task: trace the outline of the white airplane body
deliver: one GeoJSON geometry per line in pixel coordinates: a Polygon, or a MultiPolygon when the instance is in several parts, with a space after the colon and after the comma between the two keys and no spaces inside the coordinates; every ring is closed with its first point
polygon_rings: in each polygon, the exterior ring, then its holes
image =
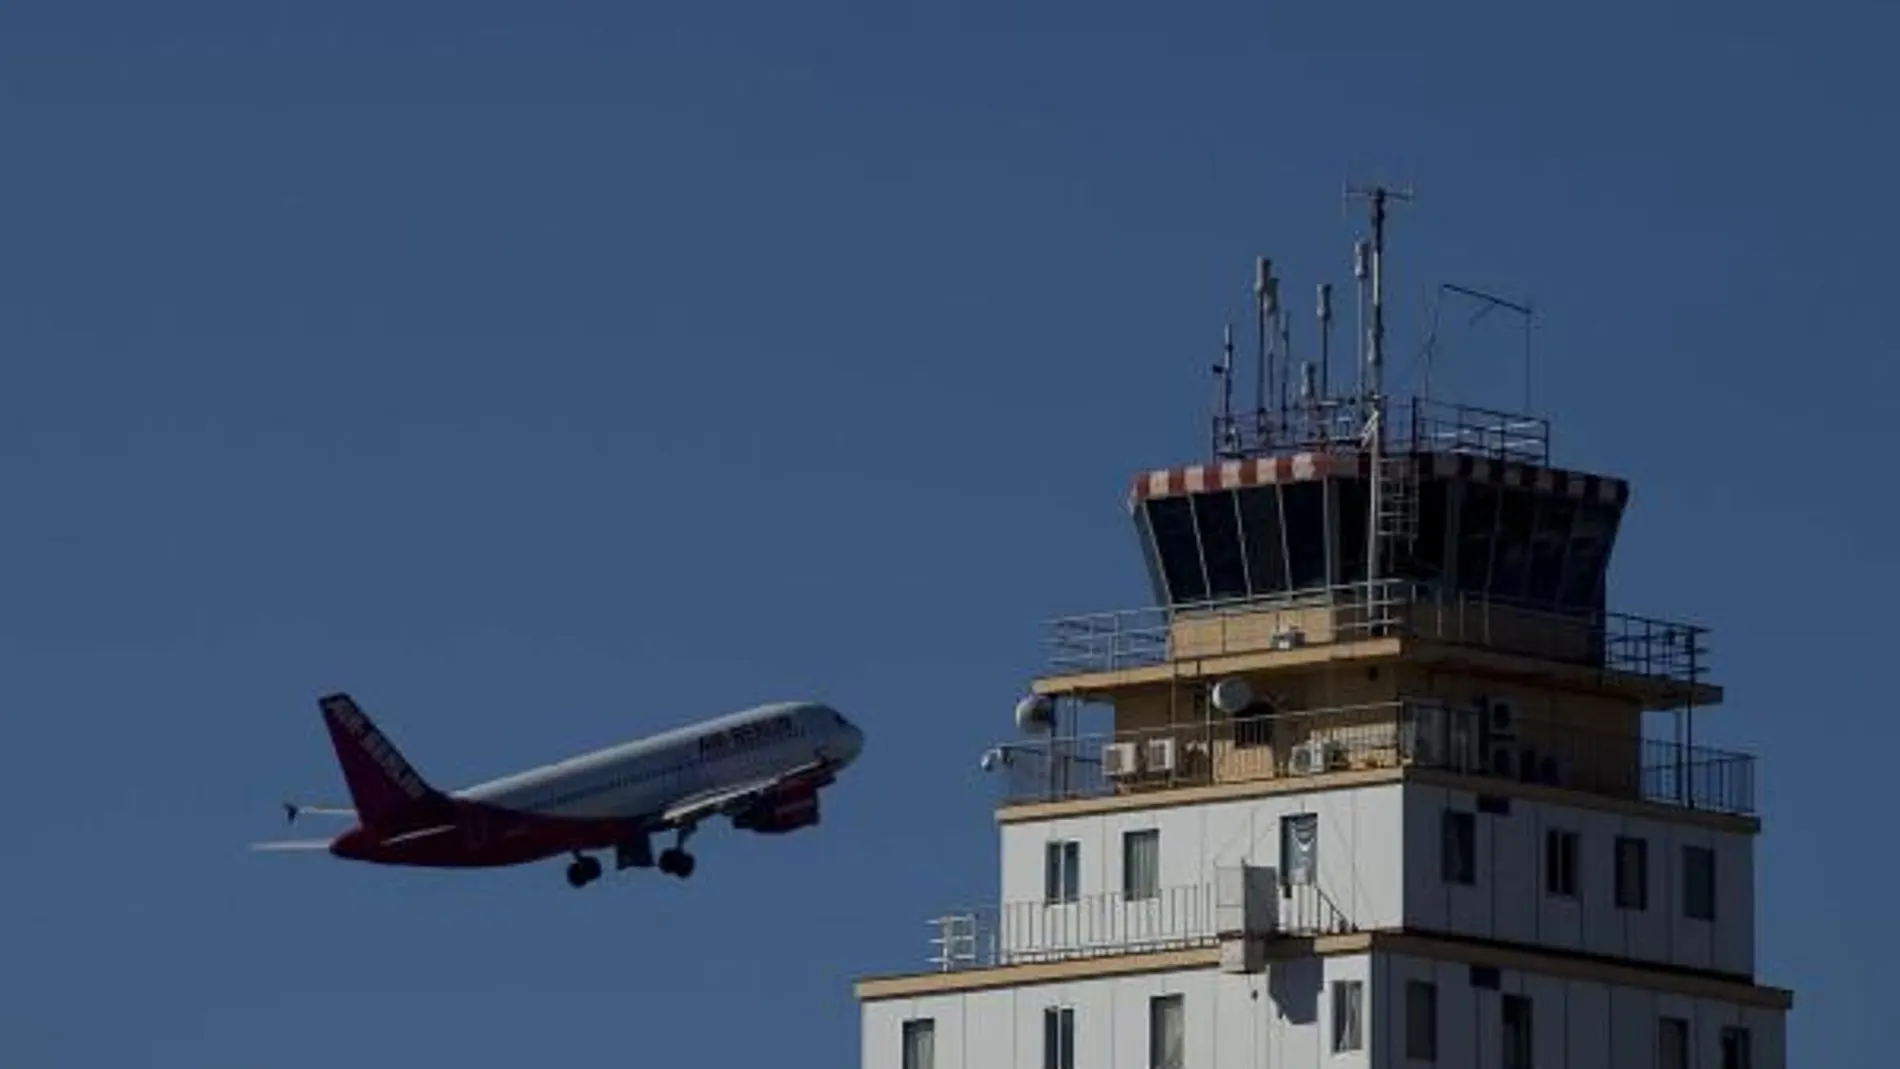
{"type": "Polygon", "coordinates": [[[318,701],[355,806],[285,806],[291,820],[304,813],[356,817],[357,825],[333,839],[256,844],[259,850],[324,850],[336,856],[380,864],[454,868],[496,867],[572,853],[568,882],[578,888],[600,877],[601,865],[589,852],[613,849],[618,868],[654,866],[650,835],[673,830],[678,841],[657,858],[660,871],[684,878],[692,873],[695,861],[683,846],[703,820],[724,815],[737,827],[777,835],[819,823],[818,793],[862,752],[863,732],[831,708],[815,703],[779,703],[757,707],[450,792],[440,792],[429,786],[347,694],[333,694],[318,701]]]}

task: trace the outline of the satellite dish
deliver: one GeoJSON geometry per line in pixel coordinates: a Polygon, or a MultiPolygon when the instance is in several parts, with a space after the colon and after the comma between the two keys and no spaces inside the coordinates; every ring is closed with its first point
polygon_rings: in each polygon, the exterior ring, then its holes
{"type": "Polygon", "coordinates": [[[985,772],[993,772],[998,766],[1008,766],[1013,763],[1009,751],[1000,747],[989,749],[984,753],[980,761],[980,767],[985,772]]]}
{"type": "Polygon", "coordinates": [[[1253,704],[1253,695],[1250,687],[1245,679],[1240,677],[1228,677],[1217,682],[1213,688],[1212,699],[1216,708],[1229,715],[1237,715],[1253,704]]]}
{"type": "Polygon", "coordinates": [[[1044,695],[1029,695],[1021,699],[1017,704],[1015,710],[1016,724],[1021,732],[1034,734],[1042,734],[1051,731],[1054,725],[1054,710],[1052,700],[1044,695]]]}

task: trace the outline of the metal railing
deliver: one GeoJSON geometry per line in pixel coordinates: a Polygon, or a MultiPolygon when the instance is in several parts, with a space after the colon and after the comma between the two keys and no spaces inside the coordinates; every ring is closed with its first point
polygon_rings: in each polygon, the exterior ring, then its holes
{"type": "MultiPolygon", "coordinates": [[[[1414,397],[1390,399],[1386,409],[1383,450],[1398,453],[1446,453],[1546,467],[1550,457],[1550,424],[1541,417],[1414,397]]],[[[1358,451],[1368,444],[1362,435],[1370,410],[1356,398],[1277,409],[1213,416],[1211,430],[1214,456],[1228,460],[1298,452],[1358,451]]]]}
{"type": "Polygon", "coordinates": [[[1175,660],[1401,636],[1485,649],[1682,683],[1698,681],[1708,670],[1707,630],[1699,626],[1613,612],[1560,612],[1397,578],[1279,595],[1174,607],[1161,606],[1064,617],[1046,624],[1050,666],[1061,675],[1151,666],[1175,660]]]}
{"type": "MultiPolygon", "coordinates": [[[[1067,901],[1016,902],[951,913],[930,920],[932,954],[927,962],[940,971],[1211,947],[1218,943],[1215,888],[1211,883],[1159,888],[1147,895],[1108,893],[1081,896],[1067,901]]],[[[1316,884],[1282,886],[1279,898],[1277,933],[1289,936],[1313,936],[1354,931],[1352,924],[1316,884]]]]}
{"type": "Polygon", "coordinates": [[[1477,709],[1463,709],[1428,700],[1405,701],[1188,724],[1139,731],[1027,740],[996,748],[1004,805],[1122,795],[1162,789],[1311,776],[1329,772],[1408,767],[1428,768],[1705,811],[1747,815],[1755,811],[1755,756],[1517,716],[1508,731],[1488,727],[1477,709]]]}

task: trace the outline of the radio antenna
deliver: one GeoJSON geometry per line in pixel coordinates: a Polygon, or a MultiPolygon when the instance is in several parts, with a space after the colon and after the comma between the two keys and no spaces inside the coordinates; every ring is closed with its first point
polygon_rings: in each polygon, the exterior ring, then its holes
{"type": "Polygon", "coordinates": [[[1346,199],[1364,199],[1370,201],[1372,235],[1368,264],[1363,241],[1356,248],[1356,274],[1370,274],[1370,324],[1367,334],[1367,349],[1362,365],[1363,387],[1360,395],[1363,408],[1362,446],[1369,452],[1368,486],[1369,492],[1367,535],[1367,587],[1368,607],[1376,602],[1382,571],[1382,484],[1386,476],[1383,443],[1386,436],[1383,380],[1384,348],[1384,260],[1387,200],[1410,201],[1413,194],[1379,185],[1361,188],[1347,185],[1345,192],[1346,199]]]}
{"type": "Polygon", "coordinates": [[[1271,262],[1266,256],[1257,256],[1255,264],[1254,292],[1256,311],[1258,356],[1256,406],[1256,447],[1263,447],[1271,444],[1268,415],[1269,398],[1273,396],[1273,364],[1268,322],[1270,307],[1274,303],[1277,286],[1271,274],[1271,262]]]}

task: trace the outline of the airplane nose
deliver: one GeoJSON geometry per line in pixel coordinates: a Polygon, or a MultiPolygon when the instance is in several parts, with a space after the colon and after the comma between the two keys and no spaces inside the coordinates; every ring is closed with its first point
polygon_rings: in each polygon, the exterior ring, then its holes
{"type": "Polygon", "coordinates": [[[839,763],[847,765],[855,761],[862,751],[864,743],[864,733],[859,727],[834,710],[826,709],[838,727],[831,735],[826,748],[839,763]]]}

